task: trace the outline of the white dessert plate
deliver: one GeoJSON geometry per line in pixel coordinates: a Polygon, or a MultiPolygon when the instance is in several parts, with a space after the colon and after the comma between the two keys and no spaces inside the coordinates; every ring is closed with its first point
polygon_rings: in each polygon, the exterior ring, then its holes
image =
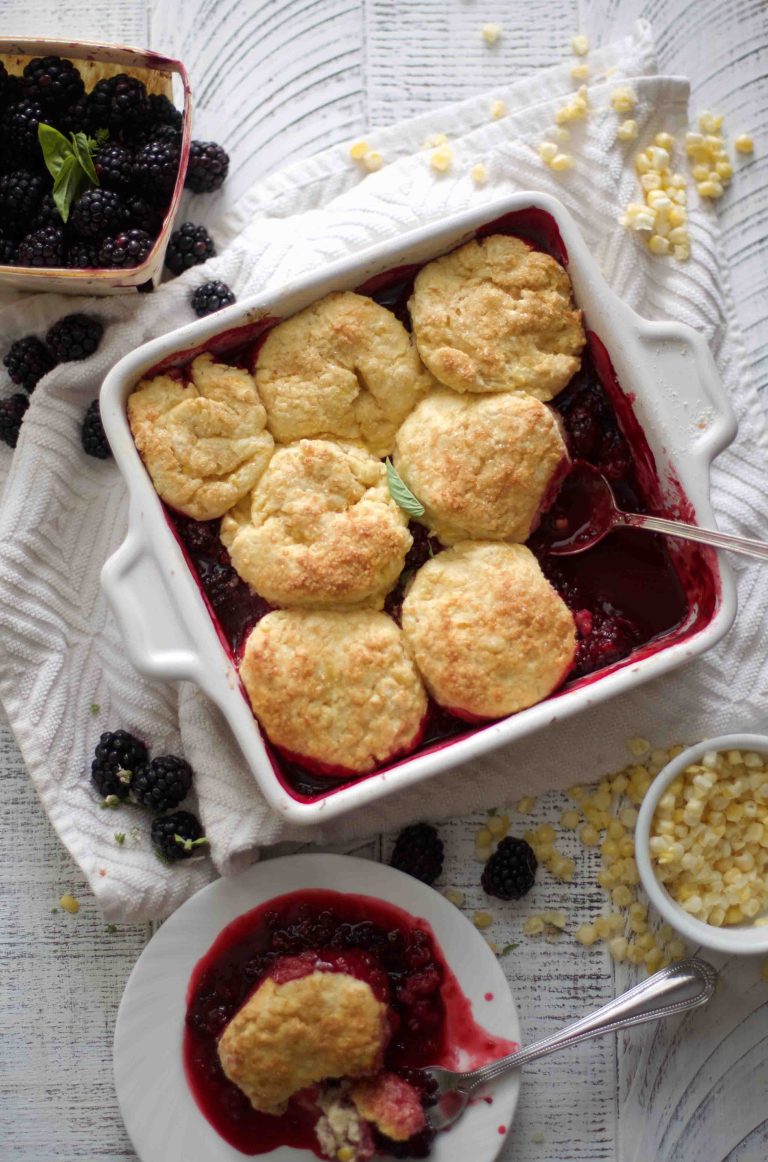
{"type": "MultiPolygon", "coordinates": [[[[475,1020],[493,1034],[515,1042],[521,1037],[515,1004],[499,962],[479,933],[457,908],[432,889],[389,866],[344,856],[309,854],[264,861],[232,879],[220,879],[197,893],[176,911],[150,941],[131,973],[118,1011],[114,1044],[114,1071],[117,1096],[126,1127],[140,1162],[241,1162],[246,1156],[224,1141],[199,1110],[185,1078],[182,1053],[187,987],[193,968],[225,926],[240,915],[280,895],[308,888],[347,892],[375,897],[428,921],[445,958],[471,1004],[475,1020]]],[[[507,1075],[487,1091],[493,1101],[478,1100],[449,1132],[437,1136],[430,1157],[435,1162],[492,1162],[499,1152],[514,1116],[520,1085],[518,1074],[507,1075]]],[[[315,1162],[316,1154],[282,1146],[263,1157],[270,1162],[315,1162]]]]}

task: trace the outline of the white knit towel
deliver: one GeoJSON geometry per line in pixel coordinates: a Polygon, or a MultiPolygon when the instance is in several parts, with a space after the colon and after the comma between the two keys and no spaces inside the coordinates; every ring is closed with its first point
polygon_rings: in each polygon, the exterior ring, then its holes
{"type": "Polygon", "coordinates": [[[101,348],[88,362],[55,368],[35,389],[16,452],[0,454],[0,473],[7,477],[0,510],[0,696],[39,795],[57,831],[87,876],[108,920],[164,917],[217,872],[231,874],[257,857],[259,847],[289,839],[348,839],[424,817],[439,817],[596,777],[626,761],[625,738],[638,732],[662,744],[764,725],[768,708],[768,670],[760,636],[768,595],[768,571],[734,558],[741,604],[737,624],[720,646],[685,668],[500,751],[312,832],[289,828],[268,810],[220,714],[195,687],[152,684],[131,669],[99,586],[99,572],[126,532],[126,489],[114,465],[84,457],[78,440],[82,415],[109,368],[128,350],[191,319],[189,290],[207,277],[221,278],[243,297],[290,283],[295,277],[424,224],[522,189],[547,190],[568,206],[615,291],[644,316],[684,320],[706,334],[741,422],[737,443],[719,458],[713,477],[713,500],[723,529],[752,536],[767,535],[763,485],[768,446],[765,421],[733,326],[727,278],[719,265],[715,214],[709,209],[691,209],[692,259],[684,265],[654,257],[616,221],[624,205],[638,196],[629,147],[616,141],[617,115],[610,110],[609,93],[620,78],[635,88],[641,143],[662,128],[681,133],[687,121],[687,82],[656,75],[649,29],[641,24],[631,38],[592,53],[591,116],[574,133],[575,169],[558,176],[543,166],[534,147],[549,134],[554,110],[573,90],[568,61],[505,88],[367,136],[386,164],[368,177],[341,145],[261,182],[227,215],[207,222],[220,245],[220,256],[147,296],[84,301],[55,296],[28,297],[0,311],[2,346],[29,332],[42,333],[51,322],[74,309],[92,310],[108,324],[101,348]],[[89,761],[101,730],[127,728],[150,741],[154,754],[182,751],[194,766],[199,810],[211,843],[211,858],[167,869],[149,851],[147,817],[135,807],[103,811],[89,785],[89,761]],[[439,176],[431,169],[423,141],[433,132],[447,132],[454,155],[451,170],[439,176]],[[469,173],[476,162],[485,164],[488,182],[477,186],[469,173]],[[507,115],[493,121],[490,101],[504,100],[507,115]]]}

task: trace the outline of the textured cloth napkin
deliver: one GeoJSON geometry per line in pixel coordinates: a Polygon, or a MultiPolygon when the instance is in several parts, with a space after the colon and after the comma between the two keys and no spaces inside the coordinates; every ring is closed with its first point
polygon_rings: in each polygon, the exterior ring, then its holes
{"type": "MultiPolygon", "coordinates": [[[[595,777],[624,763],[626,736],[640,733],[663,745],[736,729],[764,728],[768,701],[768,671],[760,633],[768,596],[768,570],[734,557],[741,606],[735,628],[717,648],[688,666],[529,738],[332,823],[312,830],[291,828],[269,811],[219,711],[194,686],[151,683],[131,669],[99,586],[100,567],[123,539],[127,523],[126,490],[114,464],[84,457],[78,440],[82,415],[111,365],[139,344],[190,320],[189,291],[207,277],[223,278],[239,296],[279,288],[324,264],[504,194],[532,188],[553,193],[569,208],[615,292],[645,317],[682,319],[706,335],[740,419],[738,441],[719,458],[713,474],[713,499],[722,528],[745,535],[766,536],[764,473],[768,446],[765,419],[745,365],[731,309],[727,274],[719,266],[716,218],[710,208],[691,208],[692,259],[684,265],[651,256],[644,245],[616,222],[625,203],[638,198],[630,146],[615,141],[619,117],[609,108],[610,89],[629,79],[640,100],[635,112],[642,144],[662,128],[680,134],[687,122],[688,85],[683,79],[656,76],[650,30],[640,24],[631,38],[592,53],[591,116],[573,131],[574,170],[558,175],[543,167],[534,147],[550,133],[554,109],[573,91],[569,61],[507,87],[366,136],[386,161],[381,171],[368,175],[350,158],[348,144],[325,152],[264,180],[232,209],[207,214],[220,256],[146,296],[83,301],[59,296],[25,297],[0,311],[2,346],[29,332],[43,333],[50,323],[73,309],[95,311],[108,326],[100,350],[88,362],[60,365],[36,387],[16,451],[1,450],[0,481],[6,477],[0,510],[0,696],[39,795],[57,831],[87,876],[108,920],[133,920],[165,916],[218,871],[229,875],[256,859],[260,847],[286,840],[343,841],[420,818],[446,816],[595,777]],[[148,818],[135,807],[103,811],[89,785],[89,762],[100,731],[123,727],[149,740],[153,754],[182,751],[195,768],[197,804],[211,844],[211,857],[166,869],[153,857],[148,844],[148,818]],[[454,153],[452,169],[441,176],[431,170],[423,139],[437,131],[448,134],[454,153]],[[476,186],[469,171],[482,160],[488,183],[476,186]],[[505,101],[507,114],[492,120],[491,102],[505,101]]],[[[201,221],[204,205],[198,201],[188,215],[201,221]]]]}

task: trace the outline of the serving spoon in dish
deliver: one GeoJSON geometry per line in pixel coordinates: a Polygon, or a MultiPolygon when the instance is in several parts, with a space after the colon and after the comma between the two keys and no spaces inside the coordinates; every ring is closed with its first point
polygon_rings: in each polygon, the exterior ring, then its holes
{"type": "Polygon", "coordinates": [[[618,508],[609,481],[594,467],[585,461],[576,461],[561,487],[555,505],[542,525],[540,537],[551,555],[571,555],[581,553],[599,543],[616,527],[639,528],[709,545],[768,561],[768,543],[703,528],[680,521],[624,511],[618,508]]]}
{"type": "Polygon", "coordinates": [[[460,1117],[475,1092],[484,1085],[532,1061],[568,1046],[596,1036],[680,1013],[707,1004],[714,992],[718,981],[717,971],[707,962],[697,958],[688,958],[663,969],[587,1016],[568,1025],[558,1032],[487,1065],[468,1072],[457,1072],[438,1066],[425,1068],[423,1072],[435,1082],[435,1103],[426,1109],[428,1122],[434,1130],[445,1130],[460,1117]]]}

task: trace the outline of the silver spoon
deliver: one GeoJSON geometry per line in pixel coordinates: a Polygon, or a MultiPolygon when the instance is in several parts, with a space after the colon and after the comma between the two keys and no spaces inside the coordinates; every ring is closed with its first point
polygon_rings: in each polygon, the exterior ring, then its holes
{"type": "Polygon", "coordinates": [[[554,507],[543,523],[541,533],[548,552],[554,555],[571,555],[583,552],[601,541],[615,526],[645,529],[692,541],[711,545],[768,561],[768,543],[702,528],[680,521],[622,511],[617,507],[610,484],[596,468],[584,461],[576,461],[563,484],[554,507]]]}
{"type": "Polygon", "coordinates": [[[422,1070],[436,1082],[436,1103],[427,1109],[427,1118],[432,1129],[441,1130],[452,1125],[463,1112],[472,1095],[482,1086],[532,1061],[568,1046],[599,1035],[686,1011],[706,1004],[714,993],[717,983],[717,972],[709,963],[697,958],[689,958],[663,969],[591,1014],[570,1024],[560,1031],[516,1052],[480,1068],[466,1072],[456,1072],[436,1066],[422,1070]]]}

